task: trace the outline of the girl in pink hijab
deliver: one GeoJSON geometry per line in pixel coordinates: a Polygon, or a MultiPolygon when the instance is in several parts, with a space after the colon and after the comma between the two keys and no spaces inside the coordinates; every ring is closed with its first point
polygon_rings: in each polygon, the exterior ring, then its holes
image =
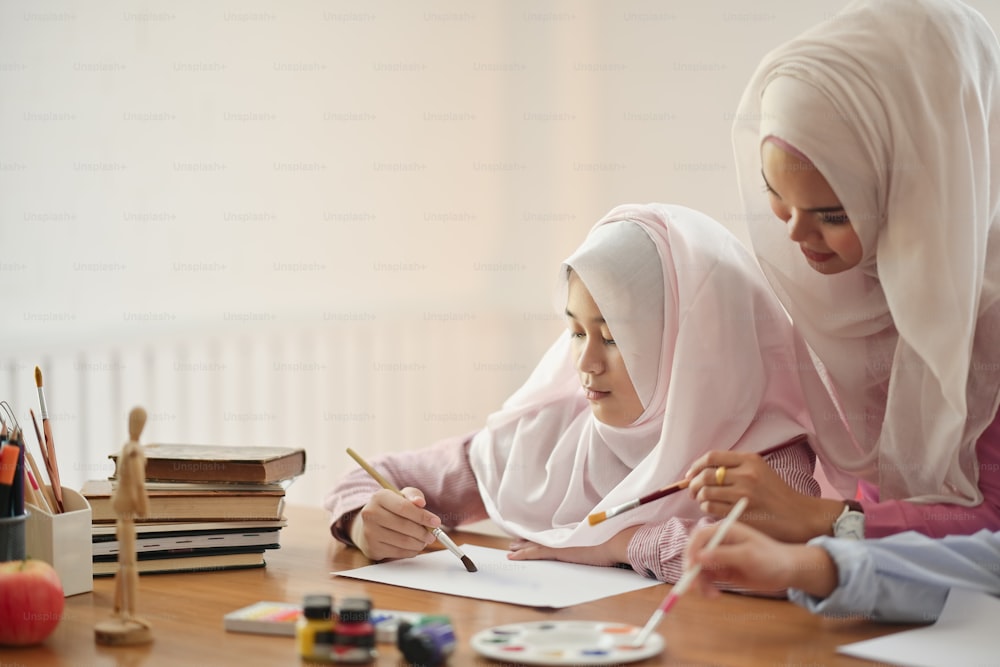
{"type": "MultiPolygon", "coordinates": [[[[376,468],[405,492],[406,498],[382,490],[360,469],[349,474],[326,497],[333,535],[374,559],[414,557],[432,540],[426,527],[459,525],[489,517],[512,537],[510,559],[553,559],[597,565],[627,564],[642,574],[672,583],[680,577],[688,534],[699,523],[712,522],[686,494],[680,492],[591,526],[586,517],[645,495],[681,478],[694,459],[714,448],[754,454],[812,431],[801,396],[790,324],[747,249],[719,223],[698,212],[677,205],[620,205],[603,218],[561,268],[558,302],[568,324],[523,385],[474,434],[453,438],[423,450],[394,454],[372,462],[376,468]]],[[[764,459],[784,484],[805,495],[817,495],[812,453],[804,441],[771,454],[764,459]]]]}
{"type": "Polygon", "coordinates": [[[764,57],[743,96],[733,131],[739,178],[753,247],[764,273],[804,339],[814,363],[802,365],[802,382],[818,434],[813,444],[827,476],[847,501],[795,493],[752,457],[730,452],[711,453],[691,467],[691,493],[717,517],[745,494],[769,519],[750,523],[785,540],[803,541],[819,535],[877,537],[910,529],[934,536],[1000,529],[1000,247],[1000,51],[995,34],[979,13],[951,0],[880,0],[857,2],[764,57]],[[732,484],[721,490],[704,484],[709,469],[728,465],[732,484]]]}

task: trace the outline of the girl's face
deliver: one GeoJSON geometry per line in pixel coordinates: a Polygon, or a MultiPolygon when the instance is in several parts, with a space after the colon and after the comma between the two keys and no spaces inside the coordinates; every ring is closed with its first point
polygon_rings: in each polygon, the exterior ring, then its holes
{"type": "Polygon", "coordinates": [[[799,245],[806,262],[815,270],[823,274],[830,275],[845,271],[858,265],[863,257],[862,245],[841,204],[827,181],[812,163],[785,150],[771,141],[764,141],[762,148],[762,172],[771,208],[776,216],[787,223],[789,238],[799,245]]]}
{"type": "Polygon", "coordinates": [[[591,295],[575,272],[571,271],[568,280],[568,295],[566,308],[567,324],[572,336],[572,347],[581,382],[595,418],[608,425],[618,427],[628,426],[635,422],[644,410],[609,328],[591,295]]]}

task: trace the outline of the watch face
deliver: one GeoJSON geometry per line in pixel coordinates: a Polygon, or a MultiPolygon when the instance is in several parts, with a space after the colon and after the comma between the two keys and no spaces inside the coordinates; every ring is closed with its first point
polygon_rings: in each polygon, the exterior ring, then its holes
{"type": "Polygon", "coordinates": [[[843,514],[835,523],[834,528],[834,537],[859,540],[864,539],[865,516],[862,512],[848,511],[843,514]]]}

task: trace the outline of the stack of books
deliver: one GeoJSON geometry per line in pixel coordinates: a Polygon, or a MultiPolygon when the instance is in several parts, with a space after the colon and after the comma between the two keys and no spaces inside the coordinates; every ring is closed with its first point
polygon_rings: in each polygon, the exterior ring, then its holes
{"type": "MultiPolygon", "coordinates": [[[[290,482],[305,471],[305,450],[281,447],[234,447],[199,445],[150,444],[143,447],[147,460],[146,469],[147,515],[135,520],[138,568],[140,573],[222,570],[265,567],[264,550],[279,548],[279,530],[287,524],[283,514],[285,490],[290,482]]],[[[117,571],[118,543],[115,524],[117,519],[111,500],[117,481],[117,453],[110,455],[116,469],[110,479],[86,481],[81,491],[92,509],[93,576],[111,576],[117,571]]]]}

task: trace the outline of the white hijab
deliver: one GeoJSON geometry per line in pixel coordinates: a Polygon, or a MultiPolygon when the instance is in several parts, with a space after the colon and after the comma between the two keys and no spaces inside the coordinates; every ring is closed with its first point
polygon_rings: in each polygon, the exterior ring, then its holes
{"type": "Polygon", "coordinates": [[[746,248],[731,233],[706,215],[680,206],[652,204],[618,206],[602,219],[561,268],[561,312],[565,307],[567,266],[579,276],[603,314],[645,410],[629,427],[618,428],[596,421],[584,396],[566,331],[556,340],[527,380],[487,422],[470,446],[470,459],[489,516],[510,533],[550,546],[582,546],[602,543],[628,526],[680,517],[695,518],[703,515],[685,492],[677,493],[591,527],[587,515],[632,500],[683,478],[688,466],[706,451],[724,449],[758,451],[811,431],[798,383],[790,323],[746,248]]]}
{"type": "Polygon", "coordinates": [[[732,131],[739,179],[753,246],[764,272],[826,373],[839,407],[835,409],[811,377],[802,377],[819,437],[817,452],[831,481],[852,496],[858,477],[878,486],[881,498],[974,505],[980,502],[974,443],[996,414],[1000,381],[1000,250],[997,246],[1000,131],[1000,51],[995,34],[979,14],[961,3],[943,0],[855,1],[838,14],[765,56],[743,95],[732,131]],[[762,194],[760,146],[767,136],[777,136],[803,153],[829,181],[861,241],[864,253],[861,266],[830,277],[810,269],[762,194]],[[850,426],[853,438],[839,434],[838,409],[850,426]]]}

